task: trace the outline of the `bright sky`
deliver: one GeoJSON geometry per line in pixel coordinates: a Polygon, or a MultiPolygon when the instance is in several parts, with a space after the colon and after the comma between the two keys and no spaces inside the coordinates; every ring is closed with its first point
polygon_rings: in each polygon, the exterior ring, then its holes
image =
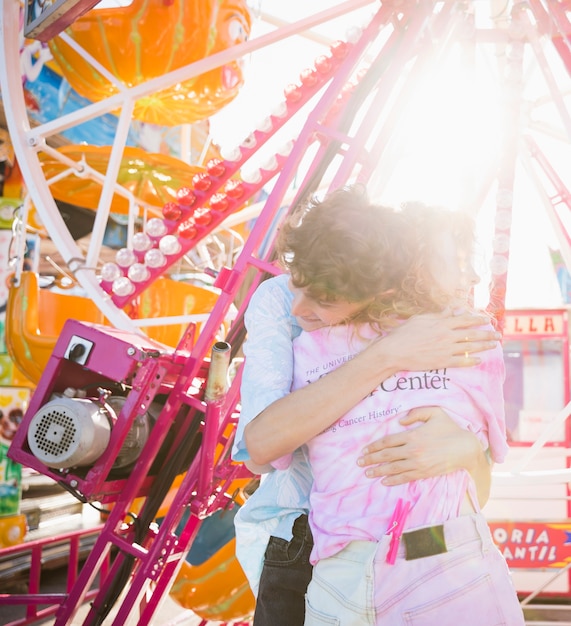
{"type": "MultiPolygon", "coordinates": [[[[486,65],[495,61],[487,59],[482,62],[485,70],[472,75],[457,64],[444,65],[438,75],[434,75],[411,105],[409,121],[396,152],[398,160],[389,183],[380,186],[381,201],[395,203],[411,198],[456,206],[473,191],[474,177],[486,167],[495,149],[499,131],[498,108],[498,83],[494,73],[486,65]]],[[[301,70],[312,66],[314,58],[325,50],[321,45],[299,35],[251,55],[246,64],[246,83],[236,100],[211,119],[211,131],[221,147],[231,148],[239,144],[271,111],[273,106],[283,100],[283,89],[288,83],[297,82],[301,70]]],[[[526,172],[519,168],[510,257],[508,305],[513,308],[561,306],[560,292],[551,265],[548,246],[557,245],[540,199],[526,172]]],[[[260,0],[261,11],[287,21],[291,21],[337,4],[327,0],[260,0]]],[[[486,300],[489,278],[486,274],[491,254],[490,246],[496,195],[492,191],[481,211],[482,248],[481,271],[484,275],[477,297],[481,303],[486,300]]],[[[357,13],[314,30],[320,35],[345,39],[348,29],[356,24],[360,25],[377,5],[373,4],[357,13]]],[[[274,29],[262,20],[254,19],[252,38],[274,29]]]]}
{"type": "MultiPolygon", "coordinates": [[[[312,67],[315,57],[326,50],[323,44],[312,39],[312,33],[305,36],[296,36],[275,44],[249,56],[245,63],[246,82],[238,98],[211,119],[212,131],[219,134],[218,138],[222,143],[232,142],[235,146],[260,121],[270,113],[272,107],[283,100],[283,89],[287,84],[298,82],[300,73],[305,68],[312,67]]],[[[287,23],[295,21],[342,3],[325,0],[259,0],[248,4],[254,7],[259,6],[260,14],[255,7],[252,11],[253,19],[251,38],[262,36],[276,28],[256,15],[269,15],[287,23]]],[[[362,23],[364,18],[371,15],[376,4],[372,3],[369,7],[350,14],[343,18],[332,21],[315,28],[312,32],[317,37],[327,38],[333,41],[338,38],[346,39],[347,29],[362,23]]]]}

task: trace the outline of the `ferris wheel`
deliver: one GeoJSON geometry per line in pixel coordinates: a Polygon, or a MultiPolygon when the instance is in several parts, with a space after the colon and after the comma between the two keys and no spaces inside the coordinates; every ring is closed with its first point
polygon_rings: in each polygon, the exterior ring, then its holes
{"type": "MultiPolygon", "coordinates": [[[[439,201],[448,192],[446,200],[482,219],[490,243],[488,309],[502,327],[514,249],[514,226],[544,218],[567,266],[571,269],[571,249],[568,224],[571,123],[568,103],[571,67],[569,7],[563,2],[346,2],[286,23],[264,16],[274,29],[249,39],[250,14],[228,29],[235,38],[218,49],[204,47],[205,55],[173,67],[170,56],[162,70],[141,69],[136,80],[95,54],[99,43],[80,36],[82,19],[99,24],[107,8],[76,20],[77,28],[51,38],[45,45],[25,42],[14,24],[22,24],[22,6],[15,0],[2,3],[0,81],[8,128],[27,189],[17,233],[20,250],[33,212],[64,261],[64,271],[113,328],[144,337],[158,324],[201,322],[201,329],[169,344],[189,357],[180,374],[188,389],[195,378],[204,378],[203,365],[224,324],[232,339],[232,321],[239,318],[252,291],[266,273],[275,273],[271,245],[285,207],[308,195],[356,182],[365,183],[376,197],[392,201],[433,194],[439,201]],[[200,78],[223,67],[231,89],[220,96],[227,111],[241,100],[241,59],[262,59],[276,44],[296,42],[303,35],[320,47],[257,126],[243,129],[243,140],[207,159],[157,154],[129,144],[141,124],[183,123],[175,104],[200,92],[200,78]],[[85,98],[77,108],[39,123],[30,113],[21,68],[21,58],[30,60],[28,72],[49,53],[61,73],[85,98]],[[139,303],[151,292],[160,300],[166,295],[160,286],[183,273],[182,262],[195,279],[209,277],[217,299],[208,302],[203,316],[169,309],[170,322],[139,303]],[[114,116],[115,124],[107,145],[53,145],[57,136],[108,115],[114,116]],[[64,218],[61,203],[68,201],[93,212],[93,225],[88,247],[79,246],[64,218]],[[106,231],[119,214],[126,229],[125,243],[111,256],[104,243],[106,231]],[[214,234],[256,217],[237,249],[214,234]],[[316,36],[320,28],[343,17],[348,27],[340,37],[316,36]],[[150,172],[143,185],[134,185],[145,165],[150,172]],[[233,251],[216,256],[211,249],[228,245],[233,251]]],[[[172,550],[167,533],[181,521],[172,514],[149,554],[129,554],[142,562],[126,601],[137,597],[149,582],[145,572],[158,550],[172,550]]],[[[180,490],[181,502],[199,489],[199,514],[212,510],[214,494],[204,474],[180,490]]],[[[85,596],[89,580],[86,576],[75,588],[58,616],[64,621],[85,596]]],[[[176,572],[167,559],[162,570],[152,571],[157,594],[164,593],[176,572]]],[[[101,495],[98,479],[71,474],[64,479],[71,490],[80,482],[93,497],[101,495]]],[[[192,113],[196,119],[213,116],[214,104],[197,96],[192,113]]],[[[229,425],[239,397],[234,385],[221,423],[229,425]]],[[[159,601],[149,603],[140,623],[147,623],[159,601]]],[[[184,535],[187,551],[196,530],[192,526],[184,535]]],[[[163,6],[164,11],[179,10],[183,1],[163,6]]],[[[125,15],[139,7],[134,1],[125,15]]],[[[182,382],[174,390],[183,395],[182,382]]]]}
{"type": "MultiPolygon", "coordinates": [[[[124,310],[130,301],[200,248],[202,242],[232,214],[245,207],[278,174],[299,131],[299,123],[288,139],[283,129],[322,92],[336,73],[340,48],[330,44],[300,72],[299,85],[285,85],[285,97],[272,108],[258,128],[243,128],[243,143],[201,164],[138,151],[128,143],[134,129],[147,121],[174,124],[181,122],[176,94],[186,88],[198,102],[186,117],[192,120],[209,113],[195,83],[217,68],[234,69],[234,85],[242,84],[239,61],[344,15],[347,21],[360,6],[374,12],[377,2],[345,3],[248,41],[249,22],[245,17],[228,27],[235,38],[207,57],[175,69],[170,58],[165,70],[147,63],[135,78],[128,62],[123,69],[112,55],[114,42],[112,29],[100,40],[82,37],[80,27],[41,44],[27,45],[12,26],[24,20],[19,2],[6,2],[3,14],[3,101],[11,137],[28,189],[21,221],[25,225],[32,208],[62,257],[67,272],[114,325],[133,329],[136,323],[124,310]],[[51,55],[66,79],[88,97],[74,110],[38,123],[28,111],[22,73],[22,58],[30,74],[51,55]],[[107,146],[54,148],[51,139],[110,113],[117,117],[116,129],[107,146]],[[88,246],[78,246],[57,205],[66,200],[93,211],[95,217],[88,246]],[[126,244],[111,261],[101,253],[106,229],[118,213],[127,228],[126,244]],[[144,160],[156,179],[138,170],[129,181],[129,173],[144,160]],[[94,57],[106,47],[112,51],[105,60],[94,57]],[[170,179],[161,187],[157,180],[168,171],[170,179]],[[264,164],[259,160],[264,148],[268,155],[264,164]],[[281,145],[271,145],[278,134],[281,145]]],[[[383,42],[400,27],[388,13],[360,44],[364,70],[369,58],[382,55],[387,69],[380,72],[368,95],[361,95],[361,117],[373,92],[383,83],[383,95],[378,97],[375,114],[368,112],[370,163],[358,173],[381,195],[409,175],[411,194],[423,193],[422,176],[436,178],[432,186],[449,187],[453,203],[477,212],[500,178],[497,194],[507,224],[510,220],[516,162],[529,157],[540,165],[538,187],[557,231],[558,244],[569,266],[564,218],[548,198],[554,195],[545,188],[566,186],[556,161],[561,161],[570,126],[565,99],[568,77],[567,12],[561,2],[503,5],[474,2],[465,12],[454,2],[440,11],[437,3],[421,3],[424,19],[408,42],[403,33],[398,45],[383,42]],[[429,162],[439,161],[441,170],[435,173],[429,162]]],[[[127,22],[135,9],[131,6],[88,12],[93,24],[105,23],[106,13],[127,22]]],[[[333,181],[342,185],[355,172],[344,166],[333,181]]],[[[236,90],[221,97],[222,106],[240,97],[236,90]]],[[[361,25],[354,25],[345,36],[362,37],[361,25]]],[[[318,145],[312,137],[302,149],[318,145]]],[[[507,266],[497,274],[506,276],[507,266]]]]}

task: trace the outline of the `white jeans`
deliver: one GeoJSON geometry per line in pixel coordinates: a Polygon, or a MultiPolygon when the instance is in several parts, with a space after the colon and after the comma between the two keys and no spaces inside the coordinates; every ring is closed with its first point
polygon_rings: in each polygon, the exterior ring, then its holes
{"type": "Polygon", "coordinates": [[[385,561],[390,539],[388,535],[378,542],[354,541],[339,553],[316,564],[306,598],[306,613],[305,626],[337,625],[342,626],[479,626],[524,626],[525,622],[506,562],[492,541],[490,532],[484,517],[478,514],[460,516],[444,523],[444,536],[448,552],[406,561],[402,539],[394,566],[385,561]]]}

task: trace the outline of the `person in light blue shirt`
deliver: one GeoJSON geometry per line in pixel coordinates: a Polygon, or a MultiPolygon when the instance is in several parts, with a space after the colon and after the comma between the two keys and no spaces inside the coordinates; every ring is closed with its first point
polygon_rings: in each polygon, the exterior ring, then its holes
{"type": "MultiPolygon", "coordinates": [[[[288,275],[282,275],[263,282],[252,296],[245,317],[248,338],[244,345],[244,354],[246,362],[241,388],[241,412],[236,431],[232,456],[234,460],[251,463],[244,439],[244,427],[267,407],[288,393],[291,387],[293,367],[292,339],[300,334],[301,329],[291,311],[293,295],[288,288],[288,275]]],[[[236,549],[238,558],[246,574],[253,592],[257,595],[265,551],[271,537],[277,537],[288,543],[292,538],[292,529],[297,518],[307,513],[309,508],[309,493],[312,481],[311,472],[303,448],[295,451],[292,463],[288,469],[283,471],[268,471],[262,474],[261,486],[240,510],[235,520],[237,538],[236,549]]],[[[306,536],[304,526],[301,540],[306,536]]]]}

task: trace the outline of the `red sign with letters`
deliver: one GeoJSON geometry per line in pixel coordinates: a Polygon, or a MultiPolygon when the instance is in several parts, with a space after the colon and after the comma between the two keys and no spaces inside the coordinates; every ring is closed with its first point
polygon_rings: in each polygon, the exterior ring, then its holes
{"type": "Polygon", "coordinates": [[[563,336],[567,330],[565,324],[566,320],[564,311],[537,312],[507,311],[505,319],[504,335],[513,339],[517,337],[524,337],[529,338],[536,337],[563,336]]]}
{"type": "Polygon", "coordinates": [[[567,565],[571,560],[571,523],[558,523],[514,521],[489,521],[488,524],[491,530],[494,542],[502,553],[510,568],[561,568],[567,565]]]}

